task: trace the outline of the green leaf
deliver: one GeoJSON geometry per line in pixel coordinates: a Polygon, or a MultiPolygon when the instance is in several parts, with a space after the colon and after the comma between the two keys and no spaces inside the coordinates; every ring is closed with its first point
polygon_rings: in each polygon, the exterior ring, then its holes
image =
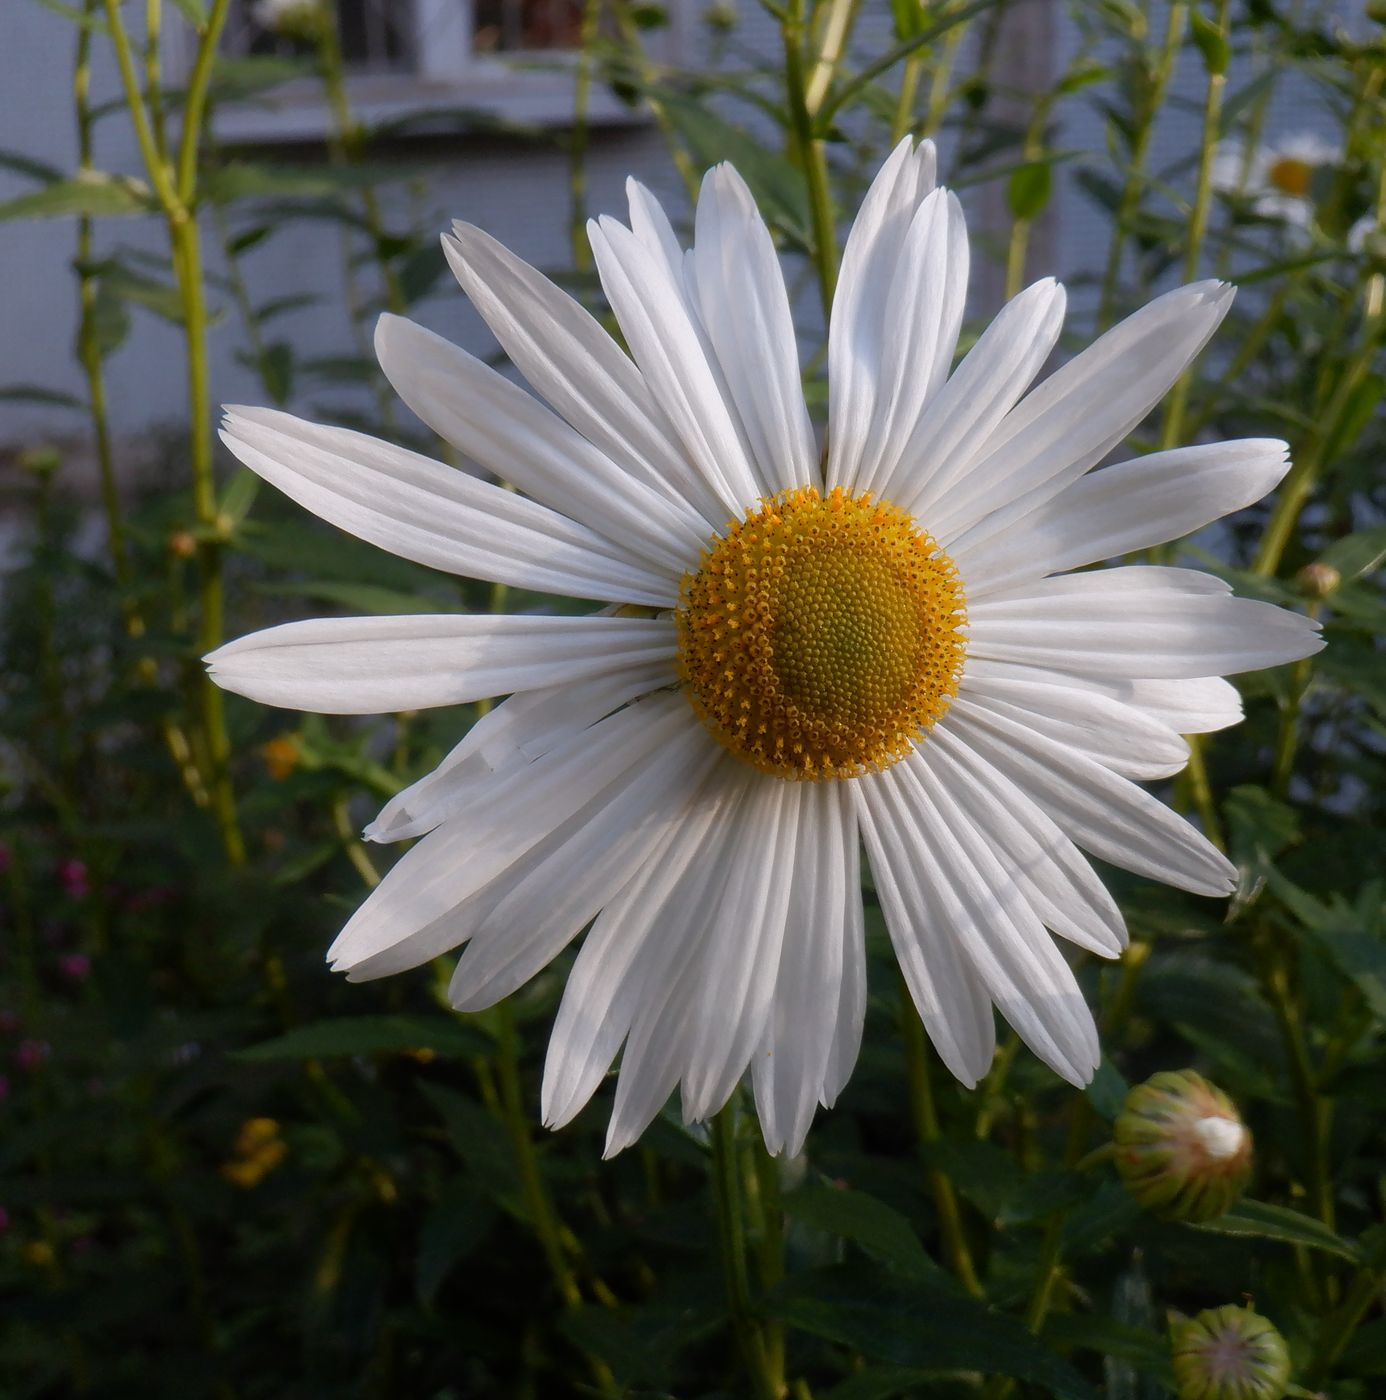
{"type": "Polygon", "coordinates": [[[77,6],[64,3],[60,0],[37,0],[40,5],[51,12],[82,28],[87,28],[97,33],[110,34],[109,24],[105,18],[97,14],[88,13],[77,6]]]}
{"type": "Polygon", "coordinates": [[[1323,1251],[1354,1262],[1359,1260],[1359,1252],[1355,1247],[1317,1220],[1285,1207],[1244,1199],[1220,1217],[1188,1228],[1216,1234],[1260,1238],[1323,1251]]]}
{"type": "Polygon", "coordinates": [[[401,180],[412,174],[412,168],[399,165],[340,165],[254,164],[243,161],[234,161],[207,173],[202,186],[206,196],[215,203],[228,203],[238,199],[292,196],[301,198],[329,196],[401,180]]]}
{"type": "Polygon", "coordinates": [[[1120,1112],[1130,1087],[1127,1081],[1109,1060],[1104,1057],[1086,1091],[1088,1099],[1093,1108],[1104,1121],[1112,1122],[1120,1112]]]}
{"type": "Polygon", "coordinates": [[[783,1205],[786,1215],[803,1224],[850,1241],[870,1257],[910,1277],[944,1279],[942,1272],[929,1256],[906,1218],[891,1207],[860,1190],[839,1190],[818,1179],[811,1179],[784,1197],[783,1205]]]}
{"type": "Polygon", "coordinates": [[[765,1310],[799,1330],[848,1346],[868,1358],[933,1374],[984,1369],[987,1375],[1007,1376],[1046,1387],[1059,1400],[1096,1400],[1096,1391],[1069,1365],[1035,1339],[1018,1319],[991,1310],[979,1301],[893,1281],[877,1272],[843,1266],[796,1275],[764,1302],[765,1310]]]}
{"type": "Polygon", "coordinates": [[[172,0],[173,4],[194,28],[200,31],[205,28],[208,17],[203,0],[172,0]]]}
{"type": "Polygon", "coordinates": [[[415,1288],[422,1303],[427,1307],[432,1306],[438,1290],[454,1267],[479,1244],[489,1230],[496,1217],[492,1206],[472,1182],[461,1180],[451,1184],[429,1211],[420,1229],[415,1261],[415,1288]]]}
{"type": "Polygon", "coordinates": [[[1040,214],[1048,202],[1052,187],[1052,174],[1050,164],[1045,161],[1020,166],[1011,173],[1007,188],[1007,199],[1013,217],[1018,220],[1032,220],[1040,214]]]}
{"type": "Polygon", "coordinates": [[[89,173],[53,181],[40,188],[0,204],[0,221],[24,218],[57,217],[71,215],[112,216],[156,213],[158,205],[148,187],[141,182],[125,176],[115,176],[99,172],[89,173]]]}
{"type": "Polygon", "coordinates": [[[465,1058],[488,1054],[495,1048],[488,1036],[474,1025],[450,1018],[399,1014],[346,1017],[320,1021],[299,1027],[271,1040],[233,1052],[232,1058],[253,1063],[330,1057],[398,1054],[416,1050],[431,1050],[443,1055],[465,1058]]]}
{"type": "Polygon", "coordinates": [[[31,384],[17,384],[0,387],[0,401],[29,402],[85,410],[87,406],[85,401],[71,394],[31,384]]]}
{"type": "Polygon", "coordinates": [[[182,324],[184,319],[184,309],[181,295],[175,286],[161,281],[114,259],[79,266],[78,270],[99,278],[104,290],[126,302],[138,304],[171,323],[182,324]]]}
{"type": "Polygon", "coordinates": [[[218,515],[229,517],[233,524],[238,524],[245,518],[258,492],[261,479],[249,469],[241,468],[235,472],[222,494],[218,507],[218,515]]]}
{"type": "Polygon", "coordinates": [[[1343,584],[1350,583],[1381,568],[1386,561],[1386,525],[1380,525],[1353,533],[1337,541],[1321,554],[1317,562],[1328,565],[1337,570],[1343,584]]]}
{"type": "Polygon", "coordinates": [[[317,580],[305,582],[276,582],[256,585],[256,591],[273,596],[304,597],[346,608],[355,613],[377,615],[425,614],[443,610],[436,601],[374,585],[317,580]]]}
{"type": "Polygon", "coordinates": [[[1230,57],[1229,41],[1219,25],[1196,8],[1190,14],[1191,37],[1202,55],[1207,73],[1214,75],[1222,75],[1226,73],[1230,57]]]}
{"type": "Polygon", "coordinates": [[[1065,1313],[1051,1316],[1044,1327],[1043,1340],[1053,1346],[1090,1350],[1128,1363],[1143,1373],[1163,1381],[1173,1380],[1168,1340],[1158,1332],[1094,1314],[1065,1313]]]}

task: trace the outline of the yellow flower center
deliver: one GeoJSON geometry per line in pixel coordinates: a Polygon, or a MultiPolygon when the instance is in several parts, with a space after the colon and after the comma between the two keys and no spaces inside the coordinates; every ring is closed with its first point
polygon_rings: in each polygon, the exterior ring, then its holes
{"type": "Polygon", "coordinates": [[[846,778],[885,768],[899,759],[944,714],[957,691],[964,656],[965,596],[953,562],[906,512],[867,493],[857,497],[836,488],[825,497],[812,487],[765,498],[704,551],[699,569],[684,576],[678,617],[680,674],[695,711],[725,748],[764,772],[785,778],[846,778]]]}
{"type": "Polygon", "coordinates": [[[1268,182],[1277,189],[1287,194],[1300,198],[1306,197],[1310,191],[1314,171],[1312,166],[1301,158],[1285,157],[1275,161],[1267,171],[1268,182]]]}

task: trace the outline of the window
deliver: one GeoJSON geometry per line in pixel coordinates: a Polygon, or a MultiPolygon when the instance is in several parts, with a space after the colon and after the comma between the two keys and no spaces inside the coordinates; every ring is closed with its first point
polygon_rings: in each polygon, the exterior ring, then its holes
{"type": "MultiPolygon", "coordinates": [[[[354,113],[368,125],[454,107],[478,111],[523,123],[560,124],[572,118],[574,69],[563,57],[577,50],[585,0],[331,0],[354,113]]],[[[326,134],[330,120],[317,84],[291,84],[251,104],[221,110],[217,129],[224,138],[238,141],[313,140],[326,134]]],[[[309,51],[312,40],[293,36],[293,25],[273,26],[274,10],[291,8],[290,0],[233,0],[223,39],[223,49],[230,55],[295,55],[309,51]]],[[[604,123],[640,121],[642,117],[595,83],[589,97],[589,120],[604,123]]],[[[672,45],[671,29],[648,36],[654,56],[667,59],[672,45]]],[[[669,7],[671,22],[683,7],[673,0],[669,7]]]]}

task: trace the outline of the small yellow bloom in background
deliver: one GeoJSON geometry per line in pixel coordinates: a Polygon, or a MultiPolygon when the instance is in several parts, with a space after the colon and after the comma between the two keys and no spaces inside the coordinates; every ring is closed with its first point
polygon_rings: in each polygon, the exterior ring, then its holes
{"type": "Polygon", "coordinates": [[[259,751],[271,780],[280,781],[290,776],[299,765],[302,755],[297,737],[290,734],[284,734],[264,744],[259,751]]]}
{"type": "Polygon", "coordinates": [[[252,1189],[281,1164],[287,1154],[287,1145],[281,1140],[279,1123],[272,1118],[258,1117],[248,1120],[243,1124],[233,1147],[232,1159],[221,1165],[220,1174],[234,1185],[242,1189],[252,1189]]]}
{"type": "Polygon", "coordinates": [[[51,1269],[55,1263],[55,1253],[52,1247],[47,1241],[35,1240],[25,1244],[22,1249],[22,1256],[25,1263],[36,1269],[45,1270],[51,1269]]]}

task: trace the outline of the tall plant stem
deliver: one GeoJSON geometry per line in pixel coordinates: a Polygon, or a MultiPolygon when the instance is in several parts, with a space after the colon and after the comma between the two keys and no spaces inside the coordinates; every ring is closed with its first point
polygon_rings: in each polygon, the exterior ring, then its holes
{"type": "Polygon", "coordinates": [[[1146,177],[1146,164],[1156,116],[1162,107],[1183,35],[1187,7],[1186,0],[1172,0],[1168,11],[1165,37],[1149,77],[1150,81],[1140,105],[1113,225],[1112,239],[1103,276],[1097,316],[1097,330],[1105,330],[1114,318],[1116,294],[1128,230],[1139,208],[1146,177]]]}
{"type": "MultiPolygon", "coordinates": [[[[179,288],[187,349],[190,456],[194,508],[200,531],[198,550],[201,608],[197,641],[203,654],[216,648],[222,640],[221,554],[212,452],[212,430],[206,354],[207,319],[198,231],[195,215],[197,157],[213,58],[229,8],[229,0],[215,0],[203,28],[186,93],[183,128],[175,176],[146,110],[118,0],[105,0],[106,14],[136,140],[168,228],[174,268],[179,288]]],[[[228,859],[236,866],[244,862],[244,846],[239,828],[229,770],[230,751],[221,692],[205,673],[199,680],[198,709],[211,805],[228,859]]]]}
{"type": "Polygon", "coordinates": [[[982,1296],[983,1290],[977,1275],[963,1226],[958,1199],[951,1180],[945,1171],[927,1161],[930,1151],[942,1138],[933,1090],[923,1026],[903,980],[900,987],[900,1022],[913,1122],[925,1165],[928,1186],[934,1202],[948,1264],[966,1290],[975,1296],[982,1296]]]}
{"type": "MultiPolygon", "coordinates": [[[[563,1306],[571,1311],[584,1305],[581,1291],[564,1249],[562,1228],[541,1173],[530,1129],[525,1113],[519,1066],[519,1035],[508,1000],[502,1001],[496,1010],[499,1048],[495,1061],[500,1106],[515,1156],[520,1183],[530,1221],[563,1306]]],[[[584,1353],[587,1366],[600,1393],[616,1397],[621,1393],[609,1368],[601,1359],[584,1353]]]]}
{"type": "Polygon", "coordinates": [[[739,1154],[736,1139],[736,1102],[734,1097],[711,1121],[712,1172],[721,1259],[729,1314],[751,1391],[757,1400],[778,1400],[780,1389],[772,1375],[765,1339],[752,1307],[748,1269],[745,1221],[746,1214],[739,1154]]]}
{"type": "Polygon", "coordinates": [[[829,0],[821,27],[822,36],[819,53],[805,87],[805,101],[810,112],[817,112],[827,94],[839,64],[844,56],[849,36],[859,8],[860,0],[829,0]]]}
{"type": "Polygon", "coordinates": [[[587,211],[587,179],[586,162],[590,133],[589,119],[594,60],[593,49],[598,37],[603,0],[585,0],[579,34],[579,48],[574,91],[574,115],[568,145],[570,207],[569,224],[571,255],[574,267],[581,272],[592,268],[593,257],[586,235],[587,211]]]}
{"type": "MultiPolygon", "coordinates": [[[[1212,196],[1212,169],[1221,127],[1221,117],[1226,81],[1225,67],[1209,71],[1204,101],[1196,187],[1187,230],[1183,271],[1185,283],[1197,279],[1202,257],[1212,196]]],[[[1193,372],[1191,365],[1177,380],[1167,402],[1160,438],[1161,450],[1169,449],[1181,440],[1193,372]]],[[[1230,0],[1219,0],[1216,13],[1217,28],[1224,37],[1228,34],[1230,0]]]]}
{"type": "Polygon", "coordinates": [[[814,133],[814,112],[806,83],[804,52],[806,33],[804,0],[794,0],[782,23],[786,84],[793,144],[806,182],[812,230],[812,257],[817,277],[825,324],[830,316],[837,275],[838,257],[835,226],[824,144],[814,133]]]}

